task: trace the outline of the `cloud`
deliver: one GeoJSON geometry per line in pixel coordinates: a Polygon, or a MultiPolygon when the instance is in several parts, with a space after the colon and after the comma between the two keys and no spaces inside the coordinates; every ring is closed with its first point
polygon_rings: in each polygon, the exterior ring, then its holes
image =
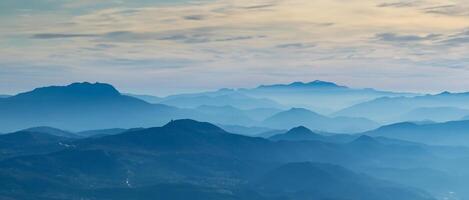
{"type": "Polygon", "coordinates": [[[308,48],[312,48],[316,46],[315,44],[301,43],[287,43],[285,44],[281,44],[274,46],[277,48],[292,48],[301,49],[308,48]]]}
{"type": "Polygon", "coordinates": [[[415,7],[420,5],[423,3],[420,1],[400,1],[400,2],[382,3],[377,5],[377,7],[393,7],[398,8],[411,7],[415,7]]]}
{"type": "Polygon", "coordinates": [[[318,23],[315,25],[320,26],[326,27],[335,25],[335,23],[329,22],[325,22],[323,23],[318,23]]]}
{"type": "Polygon", "coordinates": [[[457,46],[464,45],[469,43],[469,29],[467,29],[454,34],[448,36],[443,40],[438,43],[443,44],[449,46],[457,46]]]}
{"type": "Polygon", "coordinates": [[[35,64],[19,61],[14,62],[0,62],[0,79],[14,79],[18,80],[18,77],[24,77],[33,78],[33,79],[38,77],[38,74],[44,78],[48,78],[56,76],[60,76],[60,74],[66,73],[70,73],[74,70],[72,68],[62,65],[51,65],[35,64]]]}
{"type": "Polygon", "coordinates": [[[184,19],[189,20],[197,20],[195,21],[199,20],[202,20],[206,18],[206,16],[202,15],[187,15],[189,16],[184,16],[184,19]]]}
{"type": "Polygon", "coordinates": [[[130,69],[148,70],[169,69],[178,69],[188,67],[197,62],[198,61],[186,59],[174,59],[160,58],[162,59],[154,58],[107,58],[94,63],[94,64],[98,64],[108,66],[113,68],[130,69]]]}
{"type": "Polygon", "coordinates": [[[466,5],[454,4],[450,4],[452,5],[444,5],[429,7],[423,9],[424,12],[426,13],[442,15],[455,16],[469,16],[469,7],[466,5]]]}
{"type": "Polygon", "coordinates": [[[181,43],[192,44],[202,43],[219,42],[224,42],[245,40],[258,39],[267,37],[263,35],[246,35],[224,34],[217,34],[220,32],[224,32],[226,28],[222,27],[199,27],[201,28],[188,29],[184,29],[171,31],[161,32],[145,32],[143,33],[127,31],[121,31],[108,33],[103,35],[103,38],[110,39],[116,41],[127,42],[149,40],[154,40],[173,41],[181,43]]]}
{"type": "Polygon", "coordinates": [[[37,39],[55,39],[72,38],[91,37],[96,37],[100,35],[94,34],[72,34],[54,33],[40,33],[32,35],[32,38],[37,39]]]}
{"type": "MultiPolygon", "coordinates": [[[[147,0],[125,1],[121,4],[98,4],[91,0],[86,0],[75,5],[59,6],[60,9],[48,8],[48,12],[27,12],[28,16],[6,18],[0,22],[0,60],[14,61],[18,57],[24,58],[26,62],[52,66],[59,65],[72,66],[87,75],[99,78],[113,78],[117,81],[128,80],[132,83],[147,79],[150,86],[172,77],[182,77],[173,81],[182,87],[201,81],[200,85],[221,85],[226,83],[226,74],[230,74],[230,81],[234,84],[255,84],[261,81],[288,81],[294,79],[320,78],[324,76],[338,77],[359,80],[363,73],[377,74],[377,80],[391,76],[382,72],[391,71],[394,76],[419,73],[438,64],[438,76],[454,69],[462,70],[467,62],[462,58],[467,57],[469,36],[461,29],[469,26],[469,21],[463,14],[464,0],[364,0],[356,1],[334,0],[235,0],[222,0],[175,3],[155,4],[147,0]],[[282,76],[271,77],[266,71],[277,73],[282,76]],[[259,71],[254,76],[246,72],[259,71]],[[283,75],[292,73],[291,78],[283,75]]],[[[83,78],[71,73],[64,73],[65,78],[83,78]]]]}
{"type": "Polygon", "coordinates": [[[375,35],[375,39],[386,42],[416,42],[432,40],[439,38],[442,35],[438,34],[429,34],[424,36],[416,35],[402,35],[394,33],[380,33],[375,35]]]}
{"type": "Polygon", "coordinates": [[[97,48],[104,49],[108,49],[117,47],[117,45],[109,44],[96,44],[95,47],[97,48]]]}
{"type": "Polygon", "coordinates": [[[259,39],[268,37],[264,35],[247,35],[225,34],[219,34],[225,31],[225,27],[199,27],[201,28],[188,29],[160,32],[145,32],[123,31],[115,31],[99,34],[74,34],[52,33],[41,33],[32,35],[31,38],[36,39],[56,39],[79,38],[90,38],[96,41],[101,42],[111,41],[116,42],[132,42],[132,43],[144,41],[173,41],[181,43],[194,44],[201,43],[220,42],[224,42],[259,39]]]}
{"type": "Polygon", "coordinates": [[[241,7],[243,8],[246,9],[259,9],[268,8],[276,6],[277,5],[272,3],[270,4],[262,4],[250,6],[241,7]]]}

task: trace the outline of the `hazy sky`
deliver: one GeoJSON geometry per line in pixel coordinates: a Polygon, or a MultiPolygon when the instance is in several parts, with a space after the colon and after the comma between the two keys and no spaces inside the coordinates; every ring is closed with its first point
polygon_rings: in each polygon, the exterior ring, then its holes
{"type": "Polygon", "coordinates": [[[251,87],[261,84],[297,81],[326,80],[355,87],[373,87],[381,89],[408,91],[469,91],[469,5],[467,0],[312,0],[208,0],[202,1],[164,0],[0,0],[0,93],[13,93],[51,84],[65,84],[76,81],[96,81],[112,83],[122,90],[140,93],[163,94],[228,87],[251,87]]]}

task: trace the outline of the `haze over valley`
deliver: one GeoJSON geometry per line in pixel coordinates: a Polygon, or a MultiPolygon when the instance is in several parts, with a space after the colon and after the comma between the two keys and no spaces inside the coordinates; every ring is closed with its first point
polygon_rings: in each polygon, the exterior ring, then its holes
{"type": "Polygon", "coordinates": [[[0,196],[13,199],[148,199],[159,198],[182,199],[192,194],[195,199],[374,199],[467,199],[469,195],[466,190],[469,173],[465,167],[469,162],[469,122],[464,111],[467,93],[445,93],[434,95],[390,92],[371,89],[355,89],[323,81],[262,86],[250,89],[222,89],[210,92],[183,94],[160,97],[122,93],[110,84],[81,82],[62,86],[46,86],[0,99],[0,133],[0,175],[3,181],[0,196]],[[414,110],[411,120],[404,114],[414,110]],[[323,107],[318,102],[334,102],[323,107]],[[315,111],[313,107],[319,110],[331,110],[327,112],[315,111]]]}
{"type": "Polygon", "coordinates": [[[0,0],[0,200],[469,200],[469,0],[80,0],[0,0]]]}

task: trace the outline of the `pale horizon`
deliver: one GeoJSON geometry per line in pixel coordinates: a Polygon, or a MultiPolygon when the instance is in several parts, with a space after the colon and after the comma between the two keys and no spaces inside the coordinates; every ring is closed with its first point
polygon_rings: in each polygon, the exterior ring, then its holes
{"type": "Polygon", "coordinates": [[[313,1],[300,0],[288,1],[279,0],[269,1],[219,0],[170,2],[166,1],[61,1],[29,0],[17,1],[7,0],[0,3],[0,92],[9,94],[41,86],[66,84],[71,82],[94,81],[111,83],[124,91],[157,95],[228,88],[252,87],[262,84],[285,83],[297,81],[324,80],[359,88],[370,87],[382,90],[431,93],[446,91],[457,92],[469,91],[469,16],[467,4],[462,0],[394,0],[313,1]]]}

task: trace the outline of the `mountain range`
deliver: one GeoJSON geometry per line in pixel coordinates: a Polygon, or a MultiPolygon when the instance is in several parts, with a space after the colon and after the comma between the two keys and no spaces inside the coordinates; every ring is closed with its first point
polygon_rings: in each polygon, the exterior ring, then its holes
{"type": "Polygon", "coordinates": [[[321,140],[324,136],[321,135],[313,132],[309,129],[303,126],[299,126],[291,129],[288,131],[284,133],[271,136],[269,139],[277,141],[280,140],[301,141],[312,140],[321,140]]]}
{"type": "Polygon", "coordinates": [[[207,92],[173,95],[161,98],[159,97],[136,95],[132,96],[146,100],[152,103],[160,103],[177,107],[194,108],[202,105],[217,106],[223,106],[230,105],[235,107],[244,109],[261,108],[278,108],[283,109],[287,107],[302,107],[313,110],[322,114],[329,114],[344,108],[381,97],[414,96],[418,94],[382,91],[371,89],[355,89],[329,82],[317,80],[310,82],[295,82],[288,84],[263,85],[253,88],[230,89],[226,88],[211,92],[207,92]]]}
{"type": "Polygon", "coordinates": [[[229,89],[221,89],[214,92],[208,92],[188,94],[183,94],[173,95],[162,98],[154,96],[148,95],[138,95],[128,94],[131,96],[153,103],[163,104],[183,108],[196,108],[202,106],[210,106],[219,107],[230,106],[242,109],[269,108],[277,109],[286,107],[272,100],[264,98],[254,98],[234,91],[229,89]]]}
{"type": "Polygon", "coordinates": [[[263,126],[270,127],[278,129],[288,129],[299,126],[304,126],[314,130],[318,130],[330,132],[343,133],[349,133],[360,132],[366,130],[370,130],[379,127],[379,124],[370,120],[364,118],[344,117],[330,117],[324,116],[309,110],[301,108],[293,108],[286,111],[280,112],[264,120],[262,123],[263,126]]]}
{"type": "Polygon", "coordinates": [[[134,97],[123,95],[111,85],[102,83],[75,83],[65,86],[55,86],[38,88],[31,91],[0,99],[0,123],[5,124],[0,128],[0,132],[11,132],[29,127],[53,127],[74,132],[89,130],[106,129],[144,127],[158,126],[164,124],[173,119],[189,118],[224,125],[254,127],[263,127],[267,129],[289,129],[300,125],[304,125],[312,129],[329,132],[359,132],[379,127],[377,123],[363,118],[339,117],[327,117],[309,110],[296,108],[288,110],[282,110],[280,105],[264,98],[254,98],[225,89],[217,92],[223,91],[224,95],[218,96],[208,93],[204,95],[210,98],[217,98],[213,101],[198,101],[199,95],[181,95],[164,98],[163,102],[167,102],[183,98],[190,102],[197,102],[192,106],[198,106],[193,108],[182,108],[161,104],[153,104],[134,97]],[[220,99],[228,97],[239,104],[230,105],[232,102],[220,99]]]}
{"type": "MultiPolygon", "coordinates": [[[[76,132],[93,129],[103,129],[143,127],[148,127],[161,125],[173,119],[188,118],[203,120],[222,124],[245,125],[254,125],[259,121],[281,110],[273,108],[258,108],[243,110],[230,106],[218,106],[202,105],[192,109],[181,108],[160,104],[152,104],[142,100],[122,94],[109,84],[83,82],[85,83],[75,83],[65,86],[55,86],[38,88],[31,91],[0,99],[0,123],[4,125],[0,128],[1,132],[10,132],[28,127],[55,127],[76,132]]],[[[268,101],[261,100],[257,103],[262,107],[266,101],[268,107],[268,101]]],[[[215,102],[224,102],[219,99],[215,102]]],[[[239,99],[248,99],[240,97],[239,99]]]]}
{"type": "MultiPolygon", "coordinates": [[[[194,199],[335,199],[365,199],[382,200],[393,199],[426,200],[434,199],[430,193],[416,188],[374,178],[360,172],[356,172],[337,165],[342,165],[357,171],[365,170],[368,166],[377,166],[375,162],[379,160],[379,166],[416,168],[442,160],[423,147],[417,146],[384,144],[371,138],[360,137],[348,143],[338,144],[316,141],[272,141],[264,139],[231,134],[212,124],[188,120],[175,120],[161,127],[134,130],[104,137],[66,140],[58,139],[50,140],[51,144],[62,144],[61,148],[54,151],[39,153],[28,153],[0,159],[0,197],[7,199],[148,199],[160,198],[182,199],[188,195],[194,195],[194,199]]],[[[22,147],[25,151],[31,146],[43,145],[39,140],[37,144],[24,143],[22,147]]],[[[10,137],[18,132],[0,137],[10,137]]],[[[446,164],[437,168],[446,168],[446,164]]],[[[450,166],[451,161],[445,159],[450,166]]],[[[16,143],[23,142],[17,139],[16,143]]]]}
{"type": "MultiPolygon", "coordinates": [[[[362,132],[378,128],[382,124],[407,121],[428,121],[443,122],[464,119],[469,113],[469,107],[464,104],[469,98],[468,93],[452,93],[446,92],[435,95],[411,96],[415,94],[399,93],[390,93],[369,89],[352,89],[329,82],[319,81],[315,81],[308,83],[297,82],[290,84],[266,85],[251,89],[223,89],[213,92],[175,95],[162,98],[153,98],[160,103],[154,104],[137,98],[148,98],[152,96],[138,95],[133,97],[122,94],[109,84],[99,83],[75,83],[65,86],[55,86],[38,88],[31,91],[0,99],[0,122],[5,126],[0,127],[0,132],[11,132],[30,127],[53,127],[75,132],[87,130],[143,127],[160,126],[173,119],[189,118],[228,126],[261,127],[267,129],[282,130],[300,126],[304,126],[316,131],[343,133],[351,133],[362,132]],[[266,94],[276,94],[300,99],[319,105],[314,102],[321,98],[347,99],[343,95],[369,94],[383,96],[404,95],[397,97],[379,97],[373,100],[356,104],[330,115],[325,115],[303,108],[288,108],[292,104],[287,104],[281,105],[267,98],[266,94]],[[177,107],[175,102],[186,102],[177,107]],[[166,103],[174,105],[166,105],[161,103],[166,103]]],[[[321,102],[329,102],[329,100],[322,99],[321,102]]]]}
{"type": "Polygon", "coordinates": [[[396,122],[408,120],[415,121],[429,120],[441,122],[448,121],[457,120],[469,114],[467,113],[469,97],[469,93],[454,93],[444,92],[436,95],[427,95],[411,97],[384,97],[361,103],[349,107],[335,113],[334,116],[363,117],[379,122],[384,123],[396,122]]]}
{"type": "Polygon", "coordinates": [[[469,143],[469,121],[463,120],[467,116],[466,93],[443,93],[435,95],[420,95],[405,93],[391,93],[368,89],[354,89],[323,81],[262,86],[251,89],[223,89],[212,92],[176,95],[165,97],[123,94],[111,85],[103,83],[75,83],[65,86],[44,87],[0,99],[0,132],[7,133],[0,136],[0,199],[186,199],[188,194],[193,199],[258,199],[263,200],[292,199],[416,199],[469,199],[468,185],[469,143]],[[350,107],[330,115],[307,109],[318,105],[319,110],[332,110],[346,105],[350,107]],[[331,101],[330,108],[321,106],[331,101]],[[301,103],[305,108],[292,106],[301,103]],[[383,126],[379,124],[395,122],[399,122],[383,126]]]}
{"type": "Polygon", "coordinates": [[[76,83],[66,86],[54,86],[35,89],[29,92],[22,93],[6,98],[0,99],[0,123],[3,124],[1,131],[5,132],[17,130],[27,127],[48,126],[69,130],[92,129],[115,128],[115,127],[126,128],[163,124],[173,118],[177,117],[179,109],[164,105],[154,105],[138,99],[120,94],[113,86],[101,83],[84,83],[76,83]]]}
{"type": "Polygon", "coordinates": [[[383,97],[415,96],[417,94],[382,91],[368,88],[364,89],[357,89],[339,85],[331,82],[317,80],[310,82],[295,82],[287,84],[262,85],[256,88],[250,89],[239,89],[238,91],[244,94],[256,97],[271,99],[284,105],[288,105],[292,107],[302,107],[316,111],[324,114],[328,114],[333,112],[359,103],[368,101],[376,98],[383,97]]]}
{"type": "Polygon", "coordinates": [[[464,120],[462,121],[452,121],[440,123],[427,123],[421,124],[409,122],[403,122],[384,126],[374,130],[365,132],[363,134],[375,136],[381,136],[398,139],[429,144],[436,145],[460,145],[469,146],[469,121],[464,120]]]}

